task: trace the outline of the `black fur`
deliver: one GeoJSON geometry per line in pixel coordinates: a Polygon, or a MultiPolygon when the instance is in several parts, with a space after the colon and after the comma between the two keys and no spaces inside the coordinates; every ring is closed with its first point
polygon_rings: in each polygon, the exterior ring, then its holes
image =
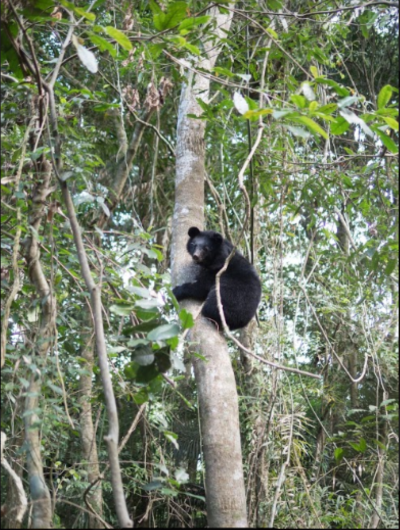
{"type": "MultiPolygon", "coordinates": [[[[193,283],[185,283],[174,288],[173,293],[178,301],[189,298],[205,302],[202,311],[203,316],[213,320],[223,329],[216,300],[215,283],[215,276],[223,266],[227,257],[234,246],[215,231],[201,231],[195,227],[191,227],[188,232],[189,238],[187,248],[193,259],[198,264],[196,279],[193,283]]],[[[246,326],[255,314],[261,297],[261,284],[254,267],[236,250],[234,255],[230,261],[227,270],[222,274],[220,283],[221,297],[224,314],[228,326],[232,331],[246,326]]]]}

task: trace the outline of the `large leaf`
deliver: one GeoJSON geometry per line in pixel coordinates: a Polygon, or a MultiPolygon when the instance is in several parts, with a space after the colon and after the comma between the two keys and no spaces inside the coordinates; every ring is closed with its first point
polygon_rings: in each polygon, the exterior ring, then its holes
{"type": "Polygon", "coordinates": [[[113,38],[113,39],[125,49],[129,51],[132,49],[132,44],[129,39],[124,33],[117,29],[111,26],[107,26],[106,25],[105,30],[109,36],[113,38]]]}
{"type": "Polygon", "coordinates": [[[334,454],[334,455],[336,462],[340,462],[342,459],[344,455],[344,450],[341,448],[339,447],[335,449],[334,454]]]}
{"type": "Polygon", "coordinates": [[[169,6],[167,11],[165,13],[161,12],[154,14],[153,19],[154,25],[157,31],[161,31],[173,28],[181,22],[187,17],[188,5],[184,2],[175,2],[169,6]]]}
{"type": "Polygon", "coordinates": [[[88,12],[83,9],[78,7],[74,7],[74,11],[82,17],[83,17],[93,22],[96,18],[96,15],[93,13],[88,12]]]}
{"type": "Polygon", "coordinates": [[[343,108],[340,112],[340,114],[348,123],[353,124],[360,126],[364,133],[371,137],[373,137],[373,133],[369,126],[366,124],[364,120],[359,117],[353,112],[347,109],[348,108],[343,108]]]}
{"type": "Polygon", "coordinates": [[[360,440],[358,444],[351,442],[348,443],[358,452],[364,453],[365,452],[367,448],[367,444],[364,438],[360,438],[360,440]]]}
{"type": "Polygon", "coordinates": [[[389,85],[385,85],[380,91],[377,99],[377,103],[378,109],[380,109],[386,107],[390,100],[392,96],[393,91],[391,86],[389,85]]]}
{"type": "Polygon", "coordinates": [[[389,127],[396,131],[400,130],[399,129],[399,125],[398,121],[391,117],[383,117],[383,118],[389,127]]]}
{"type": "Polygon", "coordinates": [[[302,123],[306,126],[313,132],[321,136],[326,139],[328,139],[328,135],[327,133],[320,125],[310,118],[306,116],[299,116],[294,120],[302,123]]]}
{"type": "Polygon", "coordinates": [[[134,307],[130,305],[128,306],[124,305],[126,306],[118,305],[114,304],[109,307],[110,312],[120,316],[129,316],[132,311],[133,311],[134,307]]]}
{"type": "Polygon", "coordinates": [[[389,151],[393,153],[398,153],[398,146],[391,137],[390,137],[383,132],[377,127],[375,127],[377,126],[373,127],[374,132],[377,134],[382,142],[389,151]]]}
{"type": "Polygon", "coordinates": [[[172,324],[167,324],[159,326],[151,331],[147,336],[149,340],[155,341],[159,341],[171,338],[176,336],[179,334],[180,330],[179,326],[175,323],[170,323],[172,324]]]}
{"type": "Polygon", "coordinates": [[[346,88],[334,81],[323,77],[320,77],[315,79],[315,83],[324,84],[325,84],[333,88],[338,95],[342,97],[346,97],[349,96],[350,92],[346,88]]]}
{"type": "Polygon", "coordinates": [[[192,28],[205,23],[210,19],[210,16],[202,16],[194,18],[193,17],[182,21],[179,27],[179,31],[183,34],[185,34],[192,28]]]}
{"type": "Polygon", "coordinates": [[[110,42],[103,38],[99,36],[92,33],[90,35],[89,33],[89,38],[92,42],[92,43],[98,47],[100,51],[105,51],[107,50],[110,54],[111,56],[115,57],[117,54],[116,50],[112,44],[110,42]]]}
{"type": "Polygon", "coordinates": [[[343,117],[339,116],[340,117],[336,118],[335,122],[331,124],[331,126],[330,130],[333,135],[340,135],[347,131],[348,130],[350,125],[349,124],[343,117]]]}

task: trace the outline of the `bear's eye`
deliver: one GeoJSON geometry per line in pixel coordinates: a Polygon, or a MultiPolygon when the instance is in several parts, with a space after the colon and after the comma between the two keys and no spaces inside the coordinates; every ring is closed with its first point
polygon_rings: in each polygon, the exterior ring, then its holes
{"type": "Polygon", "coordinates": [[[209,252],[210,248],[208,246],[204,246],[203,249],[205,252],[209,252]]]}

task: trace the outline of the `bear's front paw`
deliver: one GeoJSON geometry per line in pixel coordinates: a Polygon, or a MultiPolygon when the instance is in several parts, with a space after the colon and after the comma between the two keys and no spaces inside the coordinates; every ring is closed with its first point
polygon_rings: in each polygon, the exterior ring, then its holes
{"type": "Polygon", "coordinates": [[[182,286],[176,286],[172,291],[174,295],[177,300],[178,301],[182,300],[183,296],[183,290],[182,286]]]}

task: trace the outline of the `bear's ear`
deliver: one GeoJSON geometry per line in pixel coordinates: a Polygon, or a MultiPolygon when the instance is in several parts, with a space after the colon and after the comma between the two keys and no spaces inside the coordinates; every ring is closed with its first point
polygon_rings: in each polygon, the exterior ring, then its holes
{"type": "Polygon", "coordinates": [[[189,237],[193,238],[200,234],[200,230],[196,227],[191,227],[188,232],[189,237]]]}
{"type": "Polygon", "coordinates": [[[212,235],[214,241],[219,244],[222,243],[223,239],[222,235],[218,233],[214,233],[213,236],[212,235]]]}

